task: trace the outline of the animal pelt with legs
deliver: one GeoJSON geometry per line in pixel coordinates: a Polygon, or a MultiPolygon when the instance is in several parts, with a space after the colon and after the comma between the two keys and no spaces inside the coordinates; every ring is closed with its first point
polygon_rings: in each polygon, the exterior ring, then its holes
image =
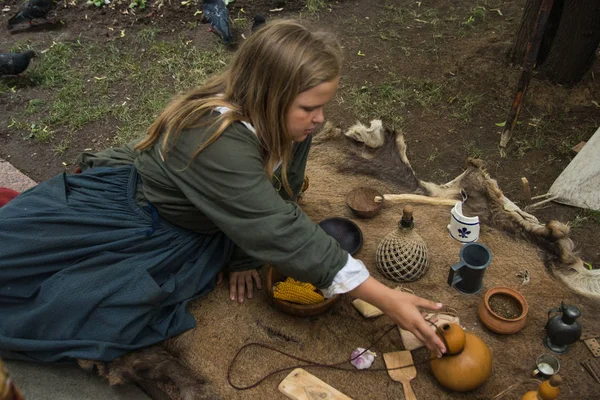
{"type": "Polygon", "coordinates": [[[315,145],[335,140],[337,145],[345,155],[345,159],[337,164],[340,172],[369,175],[393,184],[399,193],[411,193],[462,200],[461,190],[465,192],[468,198],[463,207],[466,214],[479,217],[482,223],[532,242],[544,250],[545,261],[554,275],[560,279],[573,290],[588,297],[600,299],[600,270],[587,270],[574,250],[574,244],[569,235],[569,226],[558,221],[551,221],[542,225],[536,217],[525,212],[504,196],[497,183],[484,169],[484,163],[477,159],[469,159],[467,169],[453,180],[443,185],[422,181],[417,178],[406,155],[407,149],[403,133],[384,127],[380,120],[373,120],[368,128],[359,122],[344,132],[327,123],[322,131],[314,140],[315,145]]]}
{"type": "Polygon", "coordinates": [[[111,386],[130,382],[139,384],[143,387],[158,382],[167,384],[171,383],[176,386],[179,392],[179,397],[183,400],[219,400],[220,398],[205,379],[199,376],[181,362],[161,345],[156,345],[129,353],[112,361],[107,362],[77,359],[79,366],[91,373],[95,367],[100,376],[106,378],[111,386]]]}

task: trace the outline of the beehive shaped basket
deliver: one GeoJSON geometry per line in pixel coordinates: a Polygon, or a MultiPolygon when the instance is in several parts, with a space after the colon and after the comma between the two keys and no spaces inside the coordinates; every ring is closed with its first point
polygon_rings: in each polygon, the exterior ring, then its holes
{"type": "Polygon", "coordinates": [[[376,263],[379,270],[383,275],[389,279],[399,282],[415,281],[423,276],[427,270],[428,266],[428,250],[424,241],[413,228],[412,207],[406,206],[403,212],[403,216],[397,228],[384,237],[378,246],[376,253],[376,263]]]}

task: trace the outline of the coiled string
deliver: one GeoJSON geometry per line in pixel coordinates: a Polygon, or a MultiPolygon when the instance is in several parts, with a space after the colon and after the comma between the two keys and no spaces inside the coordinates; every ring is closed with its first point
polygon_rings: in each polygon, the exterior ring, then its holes
{"type": "MultiPolygon", "coordinates": [[[[415,363],[400,367],[390,368],[374,368],[359,370],[354,368],[342,367],[341,365],[354,360],[372,348],[396,327],[396,325],[392,325],[385,330],[381,336],[377,339],[367,348],[359,354],[354,357],[332,364],[321,363],[302,358],[288,353],[268,345],[260,343],[254,342],[246,344],[239,349],[232,360],[228,368],[227,379],[228,383],[234,388],[238,390],[247,390],[256,387],[272,376],[279,373],[293,370],[297,368],[323,368],[347,371],[352,372],[375,372],[397,370],[423,364],[428,362],[436,358],[431,358],[415,363]],[[277,369],[267,374],[252,384],[245,386],[237,385],[232,382],[232,369],[243,350],[250,347],[257,347],[269,350],[280,354],[295,360],[305,363],[283,368],[277,369]]],[[[446,348],[449,348],[440,328],[430,321],[425,320],[434,326],[439,336],[442,340],[446,348]]]]}

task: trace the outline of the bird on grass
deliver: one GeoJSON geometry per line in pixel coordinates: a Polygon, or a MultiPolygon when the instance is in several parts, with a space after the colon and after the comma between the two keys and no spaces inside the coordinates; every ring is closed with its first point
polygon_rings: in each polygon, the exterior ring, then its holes
{"type": "Polygon", "coordinates": [[[0,53],[0,76],[11,75],[16,75],[20,74],[25,71],[28,67],[30,63],[31,58],[35,57],[35,51],[30,50],[20,53],[0,53]]]}
{"type": "Polygon", "coordinates": [[[16,25],[20,23],[27,22],[31,25],[33,19],[46,19],[46,16],[50,10],[54,7],[54,0],[28,0],[25,4],[15,15],[8,20],[8,30],[12,29],[14,25],[16,25]]]}
{"type": "Polygon", "coordinates": [[[252,27],[251,28],[251,32],[253,33],[259,29],[264,25],[265,25],[266,21],[265,17],[261,15],[255,15],[253,21],[252,27]]]}
{"type": "Polygon", "coordinates": [[[213,31],[219,34],[225,44],[230,45],[233,39],[230,31],[229,14],[226,4],[223,0],[203,0],[203,22],[210,22],[211,27],[208,31],[213,31]]]}

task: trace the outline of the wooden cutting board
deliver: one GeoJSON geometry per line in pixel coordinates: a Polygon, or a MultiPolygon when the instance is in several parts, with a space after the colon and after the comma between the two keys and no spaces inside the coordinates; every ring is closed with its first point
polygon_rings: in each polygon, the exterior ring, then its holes
{"type": "Polygon", "coordinates": [[[411,351],[400,351],[398,352],[384,353],[384,359],[388,373],[392,380],[397,381],[402,383],[406,400],[417,400],[410,384],[410,381],[416,377],[417,373],[416,368],[412,366],[404,368],[391,370],[389,369],[402,367],[414,364],[413,361],[411,351]]]}
{"type": "Polygon", "coordinates": [[[280,384],[278,388],[286,397],[295,400],[352,400],[352,399],[308,372],[300,367],[292,371],[280,384]]]}

